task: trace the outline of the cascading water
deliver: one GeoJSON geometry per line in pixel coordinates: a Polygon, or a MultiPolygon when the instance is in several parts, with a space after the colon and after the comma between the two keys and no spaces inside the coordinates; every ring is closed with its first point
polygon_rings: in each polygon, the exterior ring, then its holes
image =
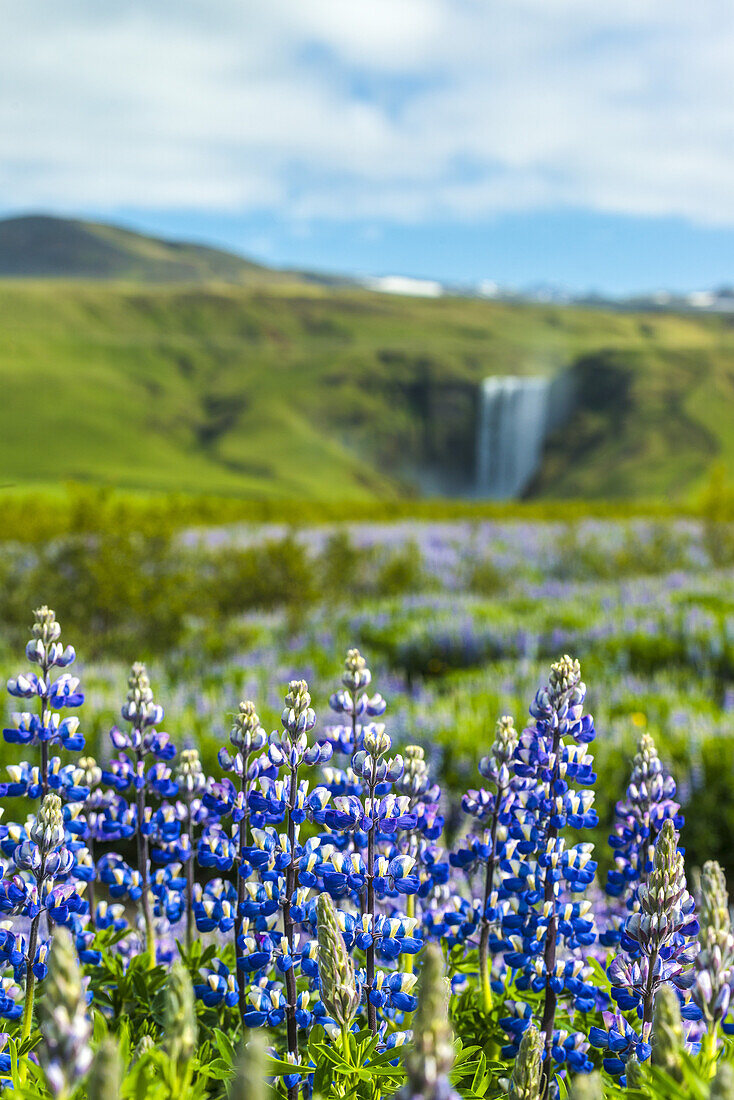
{"type": "Polygon", "coordinates": [[[499,376],[486,378],[481,384],[477,436],[475,492],[478,497],[486,499],[510,499],[519,496],[528,485],[540,466],[544,444],[549,432],[559,427],[571,407],[571,393],[568,375],[559,375],[554,379],[531,377],[499,376]]]}

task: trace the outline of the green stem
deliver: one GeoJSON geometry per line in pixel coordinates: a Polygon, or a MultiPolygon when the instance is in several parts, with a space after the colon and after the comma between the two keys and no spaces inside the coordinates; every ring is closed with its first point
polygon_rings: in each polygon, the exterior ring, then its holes
{"type": "Polygon", "coordinates": [[[711,1062],[715,1062],[717,1054],[718,1034],[718,1026],[716,1022],[713,1022],[705,1034],[703,1040],[703,1050],[705,1055],[711,1062]]]}
{"type": "Polygon", "coordinates": [[[33,919],[30,932],[27,962],[26,967],[26,982],[24,1010],[22,1024],[21,1040],[25,1041],[29,1037],[32,1027],[35,985],[35,977],[33,966],[36,952],[40,919],[40,910],[33,919]]]}
{"type": "MultiPolygon", "coordinates": [[[[290,861],[286,869],[286,895],[282,902],[283,910],[283,930],[288,942],[289,951],[293,954],[295,946],[295,928],[291,913],[291,898],[298,885],[298,869],[295,857],[296,833],[293,812],[296,802],[298,787],[298,769],[297,764],[291,775],[287,822],[287,830],[290,853],[290,861]]],[[[296,1017],[297,987],[294,966],[290,967],[285,976],[286,992],[287,996],[286,1017],[288,1050],[297,1064],[298,1058],[298,1029],[296,1017]]],[[[301,1088],[297,1084],[288,1087],[288,1100],[298,1100],[301,1088]]]]}
{"type": "MultiPolygon", "coordinates": [[[[369,783],[369,801],[371,825],[368,834],[367,870],[366,881],[366,909],[369,916],[369,928],[372,940],[366,952],[366,980],[368,993],[373,989],[375,978],[375,947],[374,943],[375,927],[375,901],[374,878],[375,844],[375,812],[374,808],[376,781],[376,765],[373,760],[372,771],[369,783]]],[[[372,1034],[376,1036],[378,1030],[377,1019],[377,1011],[375,1005],[367,998],[368,1026],[372,1034]]]]}
{"type": "Polygon", "coordinates": [[[341,1029],[342,1052],[345,1060],[351,1067],[352,1065],[350,1043],[350,1031],[347,1024],[343,1022],[341,1029]]]}
{"type": "Polygon", "coordinates": [[[654,971],[658,955],[658,949],[656,946],[650,955],[649,964],[649,970],[648,979],[643,998],[643,1040],[646,1042],[652,1028],[655,996],[654,971]]]}
{"type": "MultiPolygon", "coordinates": [[[[545,872],[544,881],[544,904],[551,904],[551,914],[547,927],[544,954],[544,967],[546,972],[544,1001],[541,1028],[545,1036],[541,1100],[548,1100],[554,1075],[552,1050],[557,998],[550,983],[555,970],[558,927],[557,928],[556,898],[552,874],[552,867],[548,867],[545,872]]],[[[555,764],[549,790],[552,798],[553,783],[558,774],[558,751],[560,735],[558,727],[554,731],[551,754],[555,764]]],[[[557,839],[558,831],[556,827],[549,827],[547,836],[552,846],[557,839]]]]}
{"type": "Polygon", "coordinates": [[[243,1022],[247,1004],[245,984],[246,976],[245,971],[239,972],[236,962],[238,950],[237,941],[242,929],[242,916],[241,912],[245,897],[245,881],[240,872],[240,864],[244,848],[250,844],[249,831],[249,806],[248,802],[249,790],[248,772],[249,766],[249,752],[242,748],[242,764],[241,789],[243,796],[243,811],[244,815],[239,824],[239,844],[235,872],[237,893],[236,910],[236,916],[233,928],[233,935],[235,955],[235,972],[238,988],[238,1001],[240,1018],[243,1022]]]}
{"type": "Polygon", "coordinates": [[[189,799],[187,811],[187,832],[189,843],[189,858],[186,864],[186,909],[187,913],[186,932],[186,941],[187,951],[190,952],[193,944],[195,929],[193,902],[194,888],[194,864],[193,829],[191,801],[189,799]]]}
{"type": "Polygon", "coordinates": [[[490,923],[487,917],[487,909],[493,890],[494,871],[496,862],[496,836],[498,823],[500,798],[504,792],[498,788],[496,794],[496,799],[490,827],[490,853],[487,861],[484,894],[484,903],[482,915],[479,948],[479,965],[480,981],[484,1010],[487,1014],[491,1011],[493,1002],[491,983],[491,964],[489,956],[489,945],[490,923]]]}
{"type": "MultiPolygon", "coordinates": [[[[137,844],[138,866],[141,877],[141,907],[144,920],[146,937],[146,949],[148,956],[148,969],[153,969],[156,964],[156,947],[151,905],[151,897],[149,885],[149,860],[148,839],[143,833],[142,828],[146,811],[145,787],[141,787],[136,793],[137,811],[137,844]]],[[[143,761],[143,753],[139,748],[136,752],[136,758],[139,768],[143,761]]]]}
{"type": "Polygon", "coordinates": [[[25,997],[24,1012],[23,1014],[21,1040],[23,1041],[29,1037],[32,1027],[34,1000],[35,977],[30,966],[28,964],[25,997]]]}
{"type": "MultiPolygon", "coordinates": [[[[406,916],[410,919],[415,917],[415,895],[408,895],[406,901],[406,916]]],[[[411,974],[414,972],[415,958],[414,954],[408,954],[405,958],[403,964],[405,971],[411,974]]]]}

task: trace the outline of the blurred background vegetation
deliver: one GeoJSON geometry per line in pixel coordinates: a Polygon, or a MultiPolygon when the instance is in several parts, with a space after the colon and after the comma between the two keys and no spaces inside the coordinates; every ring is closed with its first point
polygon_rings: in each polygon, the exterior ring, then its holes
{"type": "Polygon", "coordinates": [[[0,669],[8,677],[22,667],[31,609],[44,601],[56,609],[67,640],[76,646],[87,697],[82,719],[91,752],[108,754],[107,731],[115,722],[131,660],[147,659],[157,696],[167,709],[166,727],[180,741],[197,743],[212,771],[239,698],[253,697],[266,725],[277,726],[283,685],[295,675],[310,679],[322,727],[346,647],[358,644],[375,669],[376,686],[390,701],[387,719],[397,744],[427,744],[434,770],[448,788],[449,828],[459,828],[460,791],[479,782],[476,764],[491,740],[495,718],[510,711],[522,725],[529,702],[550,661],[566,650],[580,656],[599,733],[595,747],[602,842],[641,731],[650,730],[678,781],[688,823],[684,837],[694,863],[714,855],[734,871],[734,807],[729,796],[734,768],[734,509],[722,471],[690,508],[637,505],[484,505],[394,502],[379,521],[360,505],[255,506],[227,500],[136,497],[83,487],[52,494],[5,495],[0,550],[0,669]]]}

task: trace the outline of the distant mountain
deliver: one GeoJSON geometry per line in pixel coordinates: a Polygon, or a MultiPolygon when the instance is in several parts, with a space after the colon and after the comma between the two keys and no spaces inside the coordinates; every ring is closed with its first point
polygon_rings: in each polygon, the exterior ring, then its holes
{"type": "Polygon", "coordinates": [[[28,215],[0,220],[0,277],[89,279],[135,281],[153,283],[188,283],[223,282],[239,284],[294,282],[300,277],[262,266],[230,252],[196,244],[162,240],[112,225],[43,215],[28,215]]]}

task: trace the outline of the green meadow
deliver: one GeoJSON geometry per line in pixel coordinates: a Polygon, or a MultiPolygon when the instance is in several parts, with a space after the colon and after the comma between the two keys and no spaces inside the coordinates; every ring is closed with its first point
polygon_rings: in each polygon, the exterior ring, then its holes
{"type": "Polygon", "coordinates": [[[5,400],[0,408],[0,476],[5,487],[44,488],[70,481],[143,493],[174,492],[268,501],[399,501],[430,490],[432,471],[456,470],[457,485],[471,480],[477,385],[487,374],[539,374],[570,368],[577,376],[579,399],[575,416],[549,443],[543,467],[529,495],[536,498],[688,499],[706,483],[715,465],[734,470],[734,328],[727,316],[634,313],[590,308],[500,303],[454,297],[426,301],[302,283],[263,285],[159,285],[14,279],[0,283],[0,374],[5,400]]]}

